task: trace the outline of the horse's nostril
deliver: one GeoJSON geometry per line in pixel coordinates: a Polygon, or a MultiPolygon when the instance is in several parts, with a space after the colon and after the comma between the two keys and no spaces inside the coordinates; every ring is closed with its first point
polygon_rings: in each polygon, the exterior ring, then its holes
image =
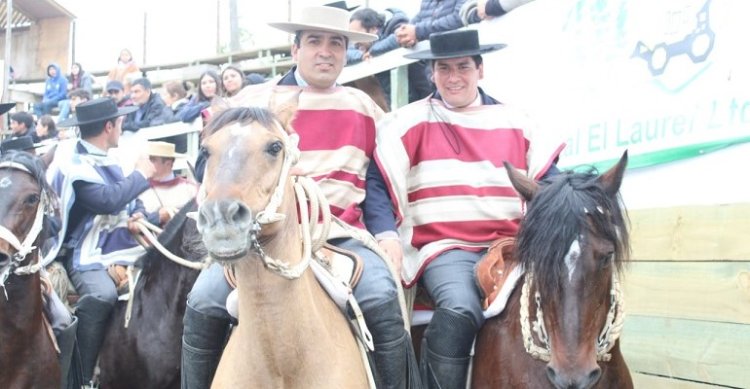
{"type": "Polygon", "coordinates": [[[547,366],[546,368],[546,372],[549,380],[551,382],[555,382],[557,374],[556,374],[555,370],[551,366],[547,366]]]}
{"type": "Polygon", "coordinates": [[[8,254],[0,252],[0,266],[4,267],[5,266],[9,264],[11,258],[8,254]]]}
{"type": "Polygon", "coordinates": [[[232,217],[232,221],[238,224],[242,224],[250,222],[251,218],[252,218],[250,210],[242,204],[238,203],[238,207],[236,211],[232,217]]]}
{"type": "Polygon", "coordinates": [[[597,367],[591,371],[588,375],[588,383],[589,387],[595,385],[593,384],[597,383],[601,376],[601,368],[597,367]]]}

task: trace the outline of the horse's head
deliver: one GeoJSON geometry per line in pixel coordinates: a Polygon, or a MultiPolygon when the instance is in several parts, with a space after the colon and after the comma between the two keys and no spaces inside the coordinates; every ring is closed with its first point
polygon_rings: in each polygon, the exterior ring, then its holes
{"type": "Polygon", "coordinates": [[[528,203],[528,211],[521,224],[517,244],[517,255],[527,272],[526,284],[533,284],[522,297],[522,326],[530,324],[531,314],[524,320],[524,302],[528,303],[527,312],[535,310],[541,328],[529,342],[542,343],[541,352],[548,356],[547,375],[556,388],[590,388],[600,379],[601,371],[597,361],[606,360],[615,341],[612,336],[617,319],[622,319],[622,308],[618,303],[619,288],[618,271],[629,253],[628,236],[624,212],[620,207],[618,193],[627,162],[626,152],[616,166],[600,176],[590,173],[564,173],[553,177],[541,186],[506,163],[511,183],[528,203]],[[527,296],[536,290],[535,299],[527,296]]]}
{"type": "Polygon", "coordinates": [[[27,266],[36,256],[30,255],[34,249],[40,246],[44,224],[44,217],[52,212],[53,206],[54,193],[45,181],[45,163],[39,158],[28,153],[11,151],[4,154],[0,160],[0,287],[4,284],[5,279],[12,273],[20,273],[25,274],[34,272],[39,269],[33,269],[27,266]]]}
{"type": "Polygon", "coordinates": [[[280,228],[280,222],[285,216],[296,217],[294,203],[282,204],[283,199],[291,197],[289,170],[297,159],[296,135],[289,135],[284,124],[290,122],[293,110],[283,111],[278,118],[263,108],[231,108],[214,116],[206,129],[207,133],[202,145],[208,156],[205,174],[199,197],[200,206],[197,225],[209,254],[216,260],[229,261],[244,257],[251,251],[260,252],[260,241],[267,242],[280,228]],[[284,207],[279,213],[275,212],[280,206],[284,207]]]}

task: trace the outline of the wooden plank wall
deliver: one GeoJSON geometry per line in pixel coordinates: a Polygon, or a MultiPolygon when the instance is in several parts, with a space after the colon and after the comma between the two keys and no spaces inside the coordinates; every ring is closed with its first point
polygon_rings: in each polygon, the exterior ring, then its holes
{"type": "Polygon", "coordinates": [[[624,279],[627,316],[621,342],[623,351],[638,388],[698,389],[703,388],[750,388],[750,203],[635,210],[630,212],[632,259],[624,279]]]}

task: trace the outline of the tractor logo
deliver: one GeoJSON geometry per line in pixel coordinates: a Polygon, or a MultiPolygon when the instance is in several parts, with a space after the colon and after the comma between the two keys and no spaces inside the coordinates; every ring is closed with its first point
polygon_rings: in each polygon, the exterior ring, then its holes
{"type": "Polygon", "coordinates": [[[705,61],[712,50],[714,45],[715,35],[709,24],[709,6],[712,0],[706,0],[706,2],[696,15],[696,25],[694,29],[681,40],[671,43],[661,42],[657,44],[652,48],[642,41],[637,43],[632,56],[645,60],[652,75],[658,76],[664,73],[672,58],[684,54],[688,56],[693,63],[699,63],[705,61]]]}

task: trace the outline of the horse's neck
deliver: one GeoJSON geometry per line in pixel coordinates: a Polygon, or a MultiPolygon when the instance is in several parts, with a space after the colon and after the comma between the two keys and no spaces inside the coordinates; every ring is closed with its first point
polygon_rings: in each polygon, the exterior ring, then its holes
{"type": "Polygon", "coordinates": [[[0,289],[0,322],[3,329],[0,333],[5,334],[13,334],[18,337],[19,333],[10,331],[11,328],[17,331],[31,331],[42,326],[42,303],[39,273],[25,276],[12,276],[6,282],[6,290],[0,289]]]}
{"type": "MultiPolygon", "coordinates": [[[[286,336],[277,336],[277,339],[291,339],[286,337],[320,327],[313,324],[324,320],[326,316],[321,314],[321,309],[327,309],[328,298],[315,278],[311,270],[307,269],[300,278],[291,280],[285,278],[266,268],[256,255],[251,258],[245,258],[237,265],[236,272],[239,296],[239,312],[241,325],[247,322],[252,331],[258,331],[259,336],[263,336],[258,328],[264,328],[277,335],[281,332],[287,331],[286,336]],[[279,325],[287,320],[295,320],[292,325],[279,325]],[[325,308],[321,308],[320,301],[326,301],[325,308]]],[[[302,261],[302,247],[300,243],[299,229],[295,222],[281,239],[277,239],[271,244],[265,246],[266,254],[276,260],[286,262],[292,267],[302,261]]]]}

